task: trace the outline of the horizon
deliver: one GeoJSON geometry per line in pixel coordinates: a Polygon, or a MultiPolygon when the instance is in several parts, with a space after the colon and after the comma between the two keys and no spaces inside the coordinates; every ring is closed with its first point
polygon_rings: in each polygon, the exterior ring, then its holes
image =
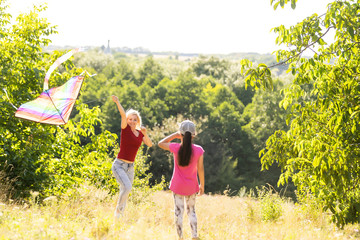
{"type": "MultiPolygon", "coordinates": [[[[114,52],[120,52],[134,54],[145,54],[147,53],[152,54],[167,55],[171,54],[188,55],[215,55],[226,56],[239,54],[250,55],[254,54],[255,55],[272,55],[272,53],[268,53],[248,52],[242,52],[220,53],[203,53],[195,52],[189,53],[173,51],[152,51],[149,49],[141,47],[130,48],[125,46],[119,47],[111,47],[111,43],[109,48],[116,51],[114,52]],[[127,49],[130,51],[123,51],[127,49]],[[139,51],[135,50],[139,49],[139,51]]],[[[53,50],[57,50],[62,49],[66,50],[81,47],[79,48],[84,48],[87,50],[95,49],[97,48],[101,49],[104,48],[108,48],[104,44],[100,46],[86,46],[64,45],[55,45],[51,44],[44,48],[46,49],[53,50]]]]}

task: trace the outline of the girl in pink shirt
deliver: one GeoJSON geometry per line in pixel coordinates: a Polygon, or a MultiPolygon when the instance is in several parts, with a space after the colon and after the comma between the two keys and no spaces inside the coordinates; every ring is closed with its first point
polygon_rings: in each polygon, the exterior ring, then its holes
{"type": "Polygon", "coordinates": [[[191,142],[196,132],[194,123],[188,120],[185,120],[180,125],[179,132],[174,133],[161,140],[158,144],[160,148],[168,150],[174,154],[174,168],[172,178],[170,184],[170,189],[173,193],[175,206],[175,224],[179,238],[182,239],[183,237],[182,225],[184,209],[184,198],[187,206],[187,212],[190,223],[193,239],[197,239],[197,219],[195,211],[195,199],[197,193],[203,194],[205,185],[204,174],[203,155],[204,151],[202,147],[191,142]],[[170,142],[175,139],[180,139],[181,143],[170,142]],[[199,175],[200,186],[198,182],[198,177],[199,175]]]}

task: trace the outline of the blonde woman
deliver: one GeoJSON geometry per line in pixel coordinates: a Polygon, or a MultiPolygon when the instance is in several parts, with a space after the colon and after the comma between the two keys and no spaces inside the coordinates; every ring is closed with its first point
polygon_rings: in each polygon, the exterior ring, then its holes
{"type": "Polygon", "coordinates": [[[117,97],[113,95],[112,98],[116,104],[120,113],[121,117],[121,127],[120,146],[120,150],[117,157],[114,161],[112,166],[112,170],[113,174],[120,186],[120,192],[119,197],[114,215],[117,220],[123,214],[128,196],[132,188],[132,184],[134,179],[134,163],[137,152],[143,141],[148,147],[152,147],[152,142],[147,133],[146,128],[141,126],[141,118],[139,112],[135,110],[131,109],[125,112],[117,97]]]}
{"type": "Polygon", "coordinates": [[[195,209],[195,204],[196,194],[203,194],[205,185],[203,158],[204,149],[200,146],[192,143],[193,138],[196,133],[194,123],[188,120],[181,123],[178,131],[162,139],[158,144],[160,148],[167,150],[173,153],[174,157],[174,169],[170,185],[170,189],[173,193],[175,209],[175,223],[177,232],[179,239],[183,239],[183,228],[182,224],[184,211],[184,200],[186,203],[186,207],[191,229],[193,239],[198,239],[197,228],[197,219],[195,209]],[[181,143],[171,142],[176,139],[180,139],[181,143]],[[199,177],[200,184],[199,185],[198,178],[199,177]]]}

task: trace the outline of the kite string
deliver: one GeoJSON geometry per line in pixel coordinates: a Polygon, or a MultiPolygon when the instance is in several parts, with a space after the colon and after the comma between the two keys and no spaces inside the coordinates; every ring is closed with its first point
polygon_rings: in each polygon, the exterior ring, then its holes
{"type": "MultiPolygon", "coordinates": [[[[102,97],[104,98],[97,99],[90,101],[82,102],[85,104],[93,102],[99,102],[103,100],[109,98],[107,97],[102,97]]],[[[82,75],[86,74],[90,77],[96,76],[98,74],[94,74],[90,75],[91,74],[87,71],[85,70],[79,75],[83,76],[82,75]]]]}
{"type": "Polygon", "coordinates": [[[8,99],[8,100],[12,107],[14,107],[17,111],[18,108],[11,103],[13,102],[11,102],[7,92],[5,88],[3,88],[4,93],[5,91],[6,96],[8,99]]]}

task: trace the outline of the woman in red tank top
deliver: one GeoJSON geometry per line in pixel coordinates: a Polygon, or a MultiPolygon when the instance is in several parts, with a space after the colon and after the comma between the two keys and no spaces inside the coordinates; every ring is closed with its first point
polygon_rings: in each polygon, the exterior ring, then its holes
{"type": "Polygon", "coordinates": [[[116,104],[120,113],[121,117],[121,127],[120,146],[120,150],[117,157],[114,161],[112,166],[112,170],[113,174],[120,186],[120,192],[119,197],[114,215],[118,219],[123,213],[126,203],[129,194],[131,190],[134,177],[134,161],[138,150],[143,141],[148,147],[152,147],[152,142],[147,134],[146,128],[141,126],[141,118],[139,112],[135,110],[131,109],[125,112],[119,101],[117,97],[113,95],[112,98],[116,104]]]}

